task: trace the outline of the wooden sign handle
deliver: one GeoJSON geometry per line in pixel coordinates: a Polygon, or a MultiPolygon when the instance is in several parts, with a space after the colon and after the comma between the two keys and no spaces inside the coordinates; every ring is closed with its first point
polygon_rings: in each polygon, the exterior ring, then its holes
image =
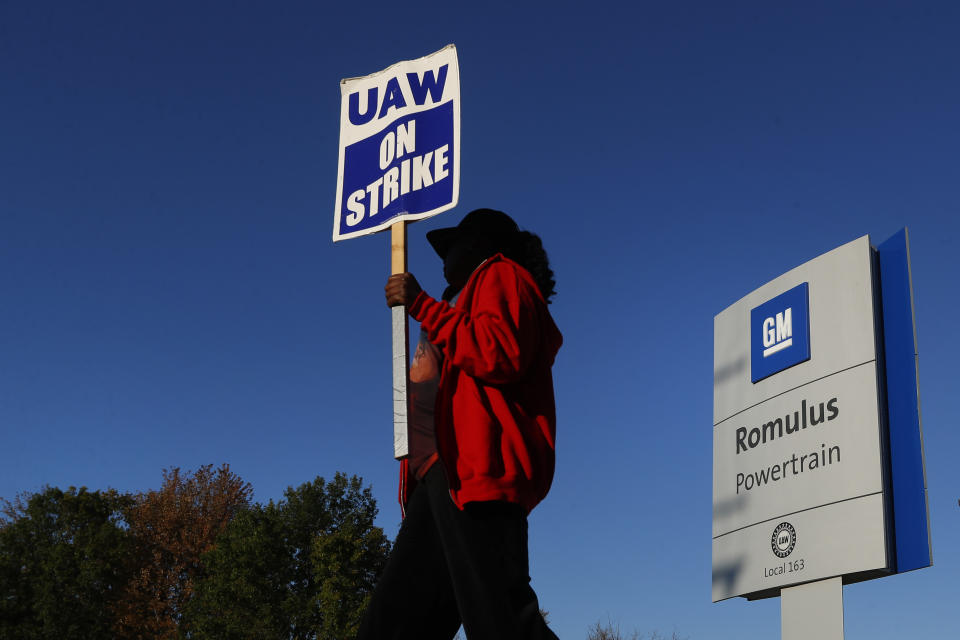
{"type": "Polygon", "coordinates": [[[407,272],[406,232],[406,221],[400,221],[395,223],[391,227],[391,275],[407,272]]]}
{"type": "MultiPolygon", "coordinates": [[[[409,333],[406,306],[397,306],[392,308],[392,349],[393,383],[394,443],[394,457],[399,460],[406,457],[409,453],[408,422],[409,409],[408,394],[409,346],[409,333]]],[[[391,274],[407,272],[406,231],[406,221],[398,221],[391,226],[391,274]]]]}

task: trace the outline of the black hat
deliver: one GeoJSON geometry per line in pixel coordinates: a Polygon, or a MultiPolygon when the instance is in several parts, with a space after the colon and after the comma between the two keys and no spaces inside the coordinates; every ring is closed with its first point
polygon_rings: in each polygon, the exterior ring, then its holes
{"type": "Polygon", "coordinates": [[[484,240],[499,243],[510,240],[519,232],[519,228],[515,221],[506,214],[500,211],[483,208],[470,211],[456,227],[442,228],[429,231],[426,235],[427,239],[440,257],[445,258],[450,248],[457,242],[463,238],[469,238],[483,241],[484,240]]]}

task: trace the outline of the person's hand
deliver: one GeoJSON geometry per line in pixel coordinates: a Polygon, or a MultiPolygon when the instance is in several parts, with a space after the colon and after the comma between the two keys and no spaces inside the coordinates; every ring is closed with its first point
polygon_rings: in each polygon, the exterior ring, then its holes
{"type": "Polygon", "coordinates": [[[385,287],[386,300],[388,307],[401,306],[408,306],[413,303],[422,290],[414,276],[409,273],[401,273],[390,276],[385,287]]]}

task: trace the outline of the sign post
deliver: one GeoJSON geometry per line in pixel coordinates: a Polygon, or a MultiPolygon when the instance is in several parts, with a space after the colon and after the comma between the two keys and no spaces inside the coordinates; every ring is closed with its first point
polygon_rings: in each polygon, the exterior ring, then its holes
{"type": "Polygon", "coordinates": [[[714,324],[713,601],[740,596],[751,599],[781,596],[783,638],[843,638],[842,585],[932,565],[916,374],[916,347],[907,237],[905,230],[874,248],[867,235],[830,251],[768,282],[715,316],[714,324]]]}
{"type": "MultiPolygon", "coordinates": [[[[391,309],[392,317],[392,364],[393,396],[394,458],[401,459],[409,454],[408,420],[409,404],[408,392],[409,360],[409,329],[406,306],[396,306],[391,309]]],[[[391,225],[391,275],[407,272],[406,235],[406,222],[402,220],[391,225]]]]}
{"type": "MultiPolygon", "coordinates": [[[[333,235],[334,242],[391,228],[391,275],[406,271],[406,223],[436,215],[457,205],[459,194],[460,166],[460,89],[457,53],[453,44],[420,59],[399,62],[384,70],[364,77],[341,80],[341,109],[338,172],[333,235]]],[[[393,356],[394,456],[399,459],[408,455],[408,406],[407,387],[408,365],[408,325],[405,307],[394,307],[392,312],[393,356]]]]}
{"type": "Polygon", "coordinates": [[[812,638],[819,640],[843,640],[843,615],[842,578],[836,577],[782,589],[781,594],[781,640],[808,640],[812,638]]]}

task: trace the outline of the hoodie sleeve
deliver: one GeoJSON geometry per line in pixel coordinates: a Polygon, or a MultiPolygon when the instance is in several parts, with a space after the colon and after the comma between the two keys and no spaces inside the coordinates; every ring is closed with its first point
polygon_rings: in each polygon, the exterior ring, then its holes
{"type": "Polygon", "coordinates": [[[517,273],[517,267],[503,260],[496,260],[475,273],[469,297],[462,307],[453,307],[422,292],[410,307],[410,313],[427,333],[430,341],[442,349],[446,358],[455,366],[472,376],[490,384],[510,383],[522,378],[536,354],[540,342],[536,308],[537,294],[530,289],[533,285],[517,273]]]}

